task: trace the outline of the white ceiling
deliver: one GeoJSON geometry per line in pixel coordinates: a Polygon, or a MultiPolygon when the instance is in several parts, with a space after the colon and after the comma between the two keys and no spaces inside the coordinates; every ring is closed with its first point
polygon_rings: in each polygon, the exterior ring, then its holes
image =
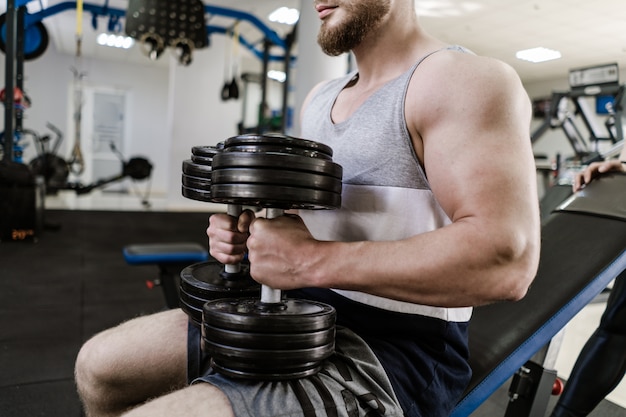
{"type": "MultiPolygon", "coordinates": [[[[626,69],[626,0],[416,0],[417,8],[422,11],[421,21],[428,31],[447,42],[461,44],[482,55],[488,55],[502,60],[513,66],[525,82],[561,77],[565,77],[569,69],[614,62],[618,62],[621,68],[626,69]],[[526,63],[515,58],[515,51],[540,46],[562,51],[562,59],[538,64],[526,63]]],[[[207,4],[246,11],[262,19],[283,37],[290,29],[284,25],[270,24],[265,17],[280,5],[312,7],[312,0],[203,0],[207,4]]],[[[73,55],[76,50],[76,15],[74,11],[66,11],[43,20],[57,49],[73,55]]],[[[91,14],[85,14],[83,26],[83,55],[125,61],[136,61],[149,59],[134,51],[124,51],[95,45],[96,34],[91,25],[91,14]]],[[[251,27],[242,27],[242,32],[251,42],[260,39],[262,35],[251,27]]],[[[207,23],[220,26],[230,26],[233,20],[213,16],[207,23]]],[[[128,0],[109,0],[108,6],[126,10],[128,0]]],[[[103,5],[107,0],[86,0],[85,3],[103,5]]],[[[100,18],[98,22],[99,29],[106,27],[108,19],[100,18]]],[[[64,0],[48,0],[48,7],[64,0]]],[[[40,2],[36,0],[29,5],[36,10],[40,2]]]]}
{"type": "Polygon", "coordinates": [[[425,27],[446,41],[460,43],[472,49],[478,54],[492,56],[508,63],[516,69],[524,81],[531,81],[566,76],[569,69],[613,62],[618,62],[621,68],[626,69],[626,0],[523,0],[423,1],[417,0],[417,4],[447,4],[453,6],[473,4],[480,7],[463,15],[441,18],[422,18],[425,27]],[[521,61],[515,58],[516,51],[538,46],[559,50],[562,54],[562,59],[536,64],[521,61]]]}

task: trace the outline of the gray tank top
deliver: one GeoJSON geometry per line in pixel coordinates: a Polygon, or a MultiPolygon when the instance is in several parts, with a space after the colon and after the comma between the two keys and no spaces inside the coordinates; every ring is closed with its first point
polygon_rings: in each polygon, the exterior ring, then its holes
{"type": "MultiPolygon", "coordinates": [[[[409,83],[416,69],[430,54],[421,59],[403,74],[387,83],[374,93],[347,119],[340,123],[333,123],[331,116],[332,107],[338,95],[356,74],[356,71],[321,86],[311,99],[303,115],[301,137],[324,143],[332,147],[334,153],[333,160],[343,166],[342,208],[336,210],[302,210],[300,214],[317,239],[337,241],[363,241],[400,240],[448,225],[452,222],[442,209],[432,193],[425,174],[415,153],[405,120],[405,98],[409,83]]],[[[353,300],[388,310],[439,318],[443,320],[461,322],[469,320],[472,308],[446,308],[418,305],[352,291],[334,290],[353,300]]],[[[465,51],[462,47],[454,46],[445,49],[465,51]]]]}

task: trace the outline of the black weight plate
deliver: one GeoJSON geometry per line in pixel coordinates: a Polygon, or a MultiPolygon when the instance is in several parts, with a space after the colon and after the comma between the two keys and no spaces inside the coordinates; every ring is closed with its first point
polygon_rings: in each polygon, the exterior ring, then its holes
{"type": "Polygon", "coordinates": [[[308,189],[293,187],[256,184],[211,184],[211,201],[217,203],[224,203],[286,209],[324,209],[337,208],[341,206],[341,194],[322,190],[308,189]]]}
{"type": "Polygon", "coordinates": [[[249,369],[241,363],[231,363],[222,359],[219,363],[213,360],[211,366],[218,372],[224,375],[235,378],[240,378],[249,380],[280,381],[302,378],[316,374],[321,370],[321,366],[320,362],[312,362],[288,369],[281,367],[275,370],[263,370],[249,369]]]}
{"type": "Polygon", "coordinates": [[[207,261],[193,264],[183,269],[180,274],[180,289],[185,292],[195,297],[208,300],[213,300],[217,298],[244,297],[257,296],[260,292],[260,285],[253,280],[249,275],[249,265],[245,263],[241,264],[241,275],[224,275],[224,265],[214,260],[207,261]]]}
{"type": "Polygon", "coordinates": [[[328,160],[323,159],[311,158],[298,155],[264,152],[266,153],[234,152],[222,152],[214,157],[212,167],[213,170],[225,168],[269,168],[308,172],[331,176],[340,179],[342,178],[343,170],[340,165],[328,160]]]}
{"type": "Polygon", "coordinates": [[[308,149],[275,145],[239,145],[235,146],[231,146],[223,151],[227,152],[267,152],[276,153],[293,154],[307,157],[331,160],[332,157],[324,153],[313,151],[308,149]]]}
{"type": "Polygon", "coordinates": [[[201,318],[203,305],[208,301],[227,298],[250,297],[259,297],[261,292],[259,284],[253,283],[247,288],[242,288],[238,290],[234,290],[231,288],[222,288],[216,287],[209,293],[202,293],[196,289],[189,289],[187,290],[182,287],[179,287],[179,296],[181,303],[184,303],[198,310],[201,318]]]}
{"type": "Polygon", "coordinates": [[[233,146],[245,146],[249,145],[256,146],[260,146],[267,145],[274,146],[305,149],[325,154],[331,158],[333,154],[332,148],[324,144],[318,142],[294,137],[281,134],[270,134],[260,135],[253,134],[241,135],[229,138],[225,141],[224,146],[225,150],[233,146]]]}
{"type": "Polygon", "coordinates": [[[286,299],[277,306],[268,307],[255,298],[242,298],[240,299],[224,299],[207,302],[203,308],[203,321],[211,326],[230,330],[260,333],[299,333],[316,331],[326,329],[334,326],[336,313],[332,306],[322,303],[312,301],[295,299],[286,299]]]}
{"type": "Polygon", "coordinates": [[[188,293],[181,287],[179,290],[179,295],[180,301],[197,309],[201,311],[204,304],[208,301],[212,299],[218,299],[225,297],[221,296],[219,291],[215,291],[215,297],[211,294],[201,296],[193,295],[188,293]]]}
{"type": "Polygon", "coordinates": [[[322,361],[331,355],[334,351],[334,341],[325,345],[309,348],[295,349],[250,349],[234,347],[229,345],[221,345],[203,337],[201,347],[203,351],[211,357],[214,361],[219,362],[223,359],[232,363],[239,363],[243,365],[247,368],[253,368],[259,370],[277,370],[298,367],[304,364],[322,361]]]}
{"type": "Polygon", "coordinates": [[[191,159],[187,160],[184,160],[182,164],[182,171],[184,174],[196,177],[209,179],[211,178],[212,168],[210,165],[203,165],[194,163],[191,159]]]}
{"type": "Polygon", "coordinates": [[[317,347],[334,342],[335,331],[334,327],[313,332],[299,333],[255,333],[244,331],[236,331],[217,328],[205,323],[202,329],[202,336],[214,343],[241,348],[258,349],[297,349],[317,347]]]}
{"type": "Polygon", "coordinates": [[[213,156],[208,157],[204,156],[192,155],[190,160],[194,163],[201,165],[206,165],[210,166],[212,163],[213,156]]]}
{"type": "Polygon", "coordinates": [[[181,189],[182,196],[193,200],[205,202],[213,202],[210,190],[202,190],[190,188],[183,185],[181,189]]]}
{"type": "Polygon", "coordinates": [[[192,155],[197,156],[209,157],[211,158],[219,152],[221,151],[219,144],[218,146],[196,146],[192,147],[192,155]]]}
{"type": "Polygon", "coordinates": [[[311,189],[317,189],[337,193],[341,193],[342,189],[342,184],[341,180],[330,176],[304,172],[275,169],[255,168],[227,168],[212,171],[211,183],[216,184],[251,183],[281,186],[290,186],[311,189]]]}
{"type": "MultiPolygon", "coordinates": [[[[208,301],[217,299],[237,297],[239,294],[235,294],[231,291],[223,291],[218,288],[212,293],[199,295],[198,293],[193,294],[189,293],[183,289],[179,287],[179,296],[181,303],[191,306],[196,310],[200,311],[200,320],[201,318],[203,305],[208,301]]],[[[243,294],[247,297],[258,295],[260,291],[254,292],[247,292],[243,294]]]]}
{"type": "Polygon", "coordinates": [[[181,298],[179,302],[180,307],[183,311],[188,317],[196,326],[200,327],[202,323],[202,309],[197,307],[196,305],[190,304],[181,298]]]}
{"type": "Polygon", "coordinates": [[[202,307],[207,301],[224,298],[241,297],[258,297],[260,293],[260,285],[251,279],[248,274],[250,267],[246,264],[242,264],[242,274],[236,279],[225,279],[223,273],[223,265],[214,260],[193,264],[181,270],[179,289],[179,306],[198,327],[202,322],[202,307]]]}
{"type": "Polygon", "coordinates": [[[206,191],[210,193],[211,179],[202,178],[198,177],[191,176],[187,174],[182,174],[182,185],[188,188],[199,190],[206,191]]]}

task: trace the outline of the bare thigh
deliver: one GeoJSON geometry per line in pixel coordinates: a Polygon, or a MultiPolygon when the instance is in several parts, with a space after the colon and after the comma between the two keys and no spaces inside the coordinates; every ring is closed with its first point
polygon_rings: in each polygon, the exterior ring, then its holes
{"type": "MultiPolygon", "coordinates": [[[[117,404],[131,406],[186,386],[187,352],[187,334],[188,318],[180,309],[175,309],[133,319],[98,334],[86,343],[79,355],[79,362],[89,371],[84,375],[95,375],[106,387],[106,396],[117,404]]],[[[103,393],[97,391],[91,392],[85,391],[94,398],[102,397],[103,393]]],[[[77,377],[80,372],[77,366],[77,377]]]]}
{"type": "Polygon", "coordinates": [[[123,417],[169,417],[174,416],[197,417],[233,417],[233,412],[229,400],[220,390],[212,385],[205,383],[200,384],[196,384],[155,399],[132,410],[124,414],[123,417]]]}

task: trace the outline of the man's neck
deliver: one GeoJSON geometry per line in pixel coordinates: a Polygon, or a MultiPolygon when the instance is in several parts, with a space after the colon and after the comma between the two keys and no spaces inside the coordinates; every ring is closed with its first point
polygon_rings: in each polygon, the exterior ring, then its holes
{"type": "Polygon", "coordinates": [[[359,72],[359,82],[362,87],[379,84],[395,78],[407,70],[422,57],[445,46],[447,44],[433,38],[416,26],[412,30],[394,31],[388,34],[381,30],[378,37],[376,33],[365,39],[363,43],[353,50],[357,67],[359,72]]]}

